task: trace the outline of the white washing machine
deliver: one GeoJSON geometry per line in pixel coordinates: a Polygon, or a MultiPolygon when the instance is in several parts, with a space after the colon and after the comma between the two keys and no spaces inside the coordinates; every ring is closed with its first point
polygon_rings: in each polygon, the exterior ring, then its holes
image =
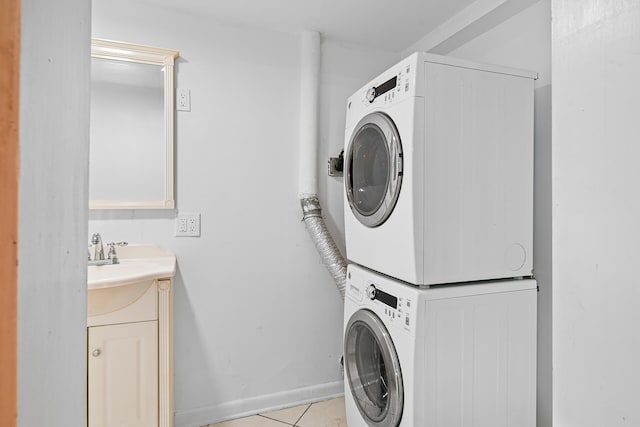
{"type": "Polygon", "coordinates": [[[357,91],[348,101],[345,140],[345,227],[347,258],[353,262],[413,284],[424,285],[530,276],[532,272],[533,182],[533,83],[537,73],[496,66],[492,66],[425,53],[416,53],[391,68],[357,91]]]}
{"type": "Polygon", "coordinates": [[[483,282],[471,285],[418,287],[403,283],[352,264],[348,268],[347,293],[345,301],[344,358],[345,364],[345,400],[347,423],[351,427],[533,427],[536,423],[536,312],[537,286],[535,280],[514,280],[483,282]]]}

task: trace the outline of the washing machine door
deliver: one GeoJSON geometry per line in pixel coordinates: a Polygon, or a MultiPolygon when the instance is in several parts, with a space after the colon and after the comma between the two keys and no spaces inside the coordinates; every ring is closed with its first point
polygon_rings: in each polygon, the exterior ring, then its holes
{"type": "Polygon", "coordinates": [[[345,170],[346,175],[345,184],[348,201],[351,209],[356,218],[367,227],[376,227],[384,223],[392,213],[399,195],[402,179],[402,148],[400,138],[396,126],[389,116],[380,112],[374,112],[366,116],[357,124],[347,147],[345,170]]]}
{"type": "Polygon", "coordinates": [[[345,335],[345,366],[349,387],[359,412],[368,425],[374,427],[397,427],[401,421],[404,395],[400,365],[394,345],[388,332],[381,320],[372,311],[363,309],[353,314],[348,323],[345,335]]]}

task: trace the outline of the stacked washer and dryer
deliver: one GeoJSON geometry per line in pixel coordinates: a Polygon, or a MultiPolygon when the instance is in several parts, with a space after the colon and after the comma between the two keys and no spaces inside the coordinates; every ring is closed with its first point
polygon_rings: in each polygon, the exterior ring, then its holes
{"type": "Polygon", "coordinates": [[[536,282],[532,278],[533,202],[533,83],[537,73],[417,52],[383,73],[348,99],[345,147],[345,228],[348,265],[345,304],[344,352],[347,423],[351,427],[527,427],[536,425],[536,282]]]}

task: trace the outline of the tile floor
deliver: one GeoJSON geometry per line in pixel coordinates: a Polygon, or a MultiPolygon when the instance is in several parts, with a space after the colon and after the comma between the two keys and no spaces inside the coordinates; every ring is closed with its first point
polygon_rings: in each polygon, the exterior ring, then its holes
{"type": "Polygon", "coordinates": [[[306,404],[294,407],[276,411],[210,425],[205,427],[282,427],[286,426],[309,427],[346,427],[344,397],[310,404],[306,404]]]}

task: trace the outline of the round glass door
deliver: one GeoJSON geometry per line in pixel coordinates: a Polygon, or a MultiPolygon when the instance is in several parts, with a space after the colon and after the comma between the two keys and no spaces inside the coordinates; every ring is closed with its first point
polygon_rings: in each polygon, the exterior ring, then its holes
{"type": "Polygon", "coordinates": [[[346,175],[345,184],[348,201],[352,211],[358,220],[363,224],[369,227],[376,227],[385,222],[392,212],[400,192],[402,176],[402,148],[398,132],[392,120],[385,114],[378,112],[365,116],[357,125],[348,145],[346,156],[346,175]]]}
{"type": "Polygon", "coordinates": [[[350,319],[347,326],[345,338],[345,362],[346,374],[351,392],[357,407],[360,413],[369,426],[376,427],[397,427],[402,416],[403,404],[403,388],[399,361],[389,333],[378,317],[372,312],[368,310],[359,310],[350,319]]]}

